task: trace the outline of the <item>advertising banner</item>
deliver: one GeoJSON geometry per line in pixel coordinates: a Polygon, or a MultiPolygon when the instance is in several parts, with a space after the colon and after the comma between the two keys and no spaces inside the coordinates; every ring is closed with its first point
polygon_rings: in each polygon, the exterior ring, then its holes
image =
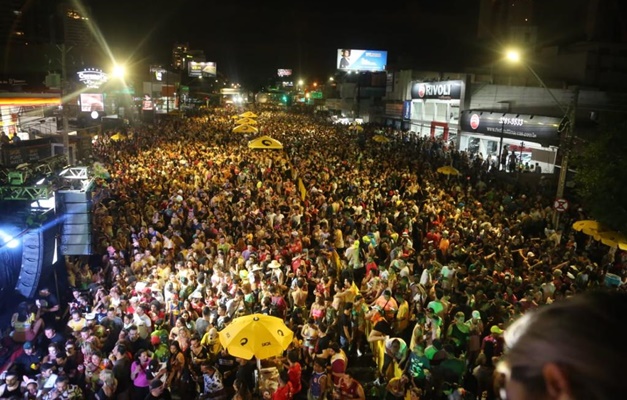
{"type": "Polygon", "coordinates": [[[104,98],[103,94],[97,93],[81,93],[79,99],[80,97],[80,103],[81,111],[84,112],[100,111],[104,111],[104,98]]]}
{"type": "Polygon", "coordinates": [[[337,49],[337,67],[339,70],[350,71],[385,71],[387,60],[387,51],[371,50],[341,49],[337,49]]]}
{"type": "Polygon", "coordinates": [[[441,99],[446,100],[457,99],[457,100],[461,99],[462,87],[463,82],[461,80],[457,81],[424,82],[416,82],[412,84],[411,91],[411,99],[441,99]]]}
{"type": "Polygon", "coordinates": [[[559,145],[559,138],[558,127],[560,122],[560,118],[530,115],[483,111],[476,111],[468,110],[462,112],[460,119],[460,124],[462,131],[472,133],[478,133],[492,136],[539,143],[546,147],[559,145]]]}
{"type": "Polygon", "coordinates": [[[292,76],[292,69],[278,69],[277,72],[277,76],[280,77],[288,77],[292,76]]]}
{"type": "Polygon", "coordinates": [[[196,62],[192,61],[188,63],[188,75],[191,77],[216,77],[217,71],[217,67],[215,62],[196,62]]]}

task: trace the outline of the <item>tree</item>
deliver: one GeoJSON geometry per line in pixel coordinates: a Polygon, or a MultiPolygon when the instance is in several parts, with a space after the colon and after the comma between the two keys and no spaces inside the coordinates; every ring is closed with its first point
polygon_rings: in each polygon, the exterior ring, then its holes
{"type": "Polygon", "coordinates": [[[602,121],[596,134],[582,149],[572,156],[577,168],[575,179],[577,193],[581,198],[585,208],[589,211],[592,218],[614,230],[627,233],[627,152],[627,120],[622,116],[602,121]]]}

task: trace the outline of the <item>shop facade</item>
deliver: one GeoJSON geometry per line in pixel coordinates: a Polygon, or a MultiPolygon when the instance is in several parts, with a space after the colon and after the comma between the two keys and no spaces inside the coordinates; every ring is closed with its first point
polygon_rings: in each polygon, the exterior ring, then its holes
{"type": "Polygon", "coordinates": [[[425,82],[412,82],[410,90],[411,100],[405,103],[404,117],[408,117],[410,131],[420,137],[429,137],[455,143],[458,142],[460,106],[463,101],[465,83],[461,80],[451,80],[449,81],[425,82]]]}

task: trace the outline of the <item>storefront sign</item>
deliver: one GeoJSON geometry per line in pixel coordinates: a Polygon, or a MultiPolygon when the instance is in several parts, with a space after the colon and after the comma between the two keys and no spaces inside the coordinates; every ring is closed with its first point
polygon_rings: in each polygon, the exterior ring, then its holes
{"type": "Polygon", "coordinates": [[[414,82],[411,89],[411,99],[441,99],[448,100],[455,99],[459,100],[461,98],[462,86],[462,81],[443,81],[439,82],[414,82]]]}
{"type": "Polygon", "coordinates": [[[78,78],[87,88],[99,88],[103,84],[107,82],[108,78],[107,74],[102,71],[98,69],[91,68],[87,68],[87,69],[77,72],[78,78]]]}
{"type": "Polygon", "coordinates": [[[535,142],[544,146],[559,145],[559,138],[558,127],[560,122],[560,118],[540,116],[484,111],[471,111],[463,111],[460,118],[460,124],[462,131],[470,133],[478,133],[498,137],[535,142]]]}

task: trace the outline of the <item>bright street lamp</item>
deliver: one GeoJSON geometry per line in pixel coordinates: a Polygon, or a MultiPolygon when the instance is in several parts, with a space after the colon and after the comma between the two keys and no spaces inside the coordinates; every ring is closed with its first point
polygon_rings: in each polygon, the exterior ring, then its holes
{"type": "Polygon", "coordinates": [[[506,52],[506,57],[509,61],[517,63],[520,62],[521,58],[520,52],[516,50],[511,49],[506,52]]]}
{"type": "MultiPolygon", "coordinates": [[[[563,151],[560,169],[560,174],[556,192],[556,199],[563,199],[567,175],[572,133],[574,129],[575,113],[579,93],[577,88],[575,88],[571,104],[567,108],[559,101],[532,67],[523,60],[519,51],[511,49],[506,52],[506,59],[511,62],[516,63],[522,63],[532,74],[540,84],[548,93],[564,115],[558,127],[558,133],[561,133],[561,140],[560,147],[563,151]]],[[[557,228],[559,220],[559,213],[555,209],[553,218],[554,228],[557,228]]]]}
{"type": "Polygon", "coordinates": [[[117,64],[113,66],[112,75],[115,78],[120,79],[124,79],[124,78],[126,74],[126,70],[125,66],[117,64]]]}

